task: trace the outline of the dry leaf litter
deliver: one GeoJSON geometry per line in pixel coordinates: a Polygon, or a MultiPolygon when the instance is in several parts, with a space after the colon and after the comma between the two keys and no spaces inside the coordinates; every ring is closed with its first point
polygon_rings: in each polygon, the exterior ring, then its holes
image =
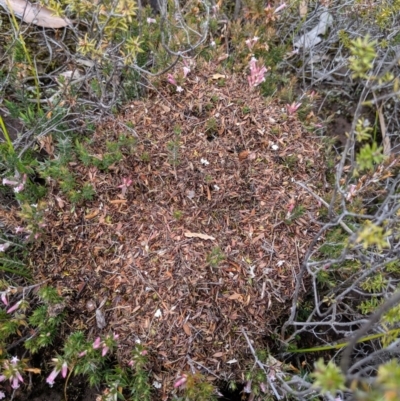
{"type": "Polygon", "coordinates": [[[302,257],[318,230],[317,219],[321,206],[311,194],[294,182],[302,182],[316,192],[322,192],[325,170],[321,142],[304,129],[296,116],[287,116],[282,104],[261,98],[258,90],[250,90],[244,75],[231,75],[210,62],[188,74],[181,93],[164,79],[158,81],[146,100],[134,101],[118,116],[103,123],[91,138],[88,147],[90,153],[101,159],[106,152],[106,141],[115,141],[133,126],[136,144],[119,163],[104,171],[85,166],[77,160],[69,166],[83,184],[90,182],[96,190],[95,200],[74,207],[56,186],[51,186],[46,213],[47,230],[42,242],[32,254],[31,261],[37,280],[47,280],[66,296],[67,308],[74,318],[69,328],[87,331],[89,336],[112,331],[120,335],[119,359],[127,361],[131,350],[139,340],[149,351],[152,375],[161,384],[160,399],[172,390],[173,383],[180,373],[198,369],[211,379],[240,380],[252,357],[241,329],[245,330],[256,349],[267,347],[266,340],[278,318],[288,311],[302,257]],[[123,196],[120,187],[124,178],[133,180],[123,196]],[[294,216],[300,207],[303,213],[294,216]]]}

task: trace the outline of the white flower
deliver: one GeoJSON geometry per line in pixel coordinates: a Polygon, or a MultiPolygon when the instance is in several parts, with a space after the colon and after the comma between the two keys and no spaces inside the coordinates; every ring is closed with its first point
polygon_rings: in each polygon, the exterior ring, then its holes
{"type": "Polygon", "coordinates": [[[0,400],[5,398],[6,397],[4,392],[0,391],[0,400]]]}
{"type": "Polygon", "coordinates": [[[14,365],[18,363],[19,359],[17,356],[13,356],[15,357],[12,357],[10,361],[12,365],[13,364],[14,365]]]}
{"type": "Polygon", "coordinates": [[[286,262],[282,260],[281,260],[277,262],[277,266],[280,267],[286,262]]]}
{"type": "Polygon", "coordinates": [[[152,381],[154,382],[152,383],[154,388],[158,389],[162,387],[162,384],[156,381],[152,381]]]}
{"type": "Polygon", "coordinates": [[[270,147],[275,151],[279,149],[279,146],[275,144],[274,144],[270,147]]]}
{"type": "Polygon", "coordinates": [[[215,184],[214,186],[214,190],[218,191],[219,189],[220,191],[220,187],[219,186],[215,184]]]}
{"type": "Polygon", "coordinates": [[[181,86],[177,86],[176,89],[177,92],[183,92],[184,90],[181,86]]]}
{"type": "Polygon", "coordinates": [[[10,245],[10,243],[5,243],[1,245],[0,246],[0,252],[4,252],[10,245]]]}
{"type": "Polygon", "coordinates": [[[152,18],[147,18],[147,23],[149,24],[156,23],[156,19],[152,18]]]}
{"type": "Polygon", "coordinates": [[[215,41],[211,41],[210,44],[211,47],[215,47],[216,45],[215,41]]]}
{"type": "Polygon", "coordinates": [[[209,161],[203,158],[201,158],[200,162],[204,165],[209,165],[209,161]]]}
{"type": "Polygon", "coordinates": [[[158,308],[154,315],[157,319],[158,318],[162,317],[162,311],[159,309],[158,308]]]}

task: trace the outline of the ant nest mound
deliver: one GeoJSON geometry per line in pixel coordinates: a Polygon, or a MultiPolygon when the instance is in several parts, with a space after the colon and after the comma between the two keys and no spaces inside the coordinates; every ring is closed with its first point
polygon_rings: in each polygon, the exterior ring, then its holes
{"type": "Polygon", "coordinates": [[[325,169],[321,142],[312,133],[307,132],[295,114],[289,116],[281,104],[262,99],[257,90],[250,90],[245,77],[217,72],[215,65],[207,64],[199,71],[192,71],[185,79],[182,92],[177,92],[175,86],[165,81],[156,83],[157,88],[145,100],[135,101],[118,116],[102,124],[87,144],[88,151],[101,160],[121,135],[135,138],[129,149],[123,151],[123,159],[104,170],[76,161],[72,167],[84,183],[91,182],[96,191],[95,200],[70,208],[64,194],[54,189],[52,194],[62,199],[63,203],[49,200],[48,222],[49,237],[38,251],[35,263],[43,278],[50,278],[60,286],[72,288],[71,303],[76,314],[73,326],[83,328],[96,327],[94,311],[86,308],[87,300],[108,300],[102,309],[107,326],[103,329],[118,333],[124,346],[119,350],[121,359],[129,358],[129,351],[138,339],[150,351],[153,374],[163,382],[163,391],[171,390],[176,373],[205,367],[217,377],[238,379],[252,357],[242,330],[246,331],[255,348],[262,348],[277,319],[289,310],[303,256],[318,232],[317,220],[321,206],[311,192],[323,191],[325,169]]]}

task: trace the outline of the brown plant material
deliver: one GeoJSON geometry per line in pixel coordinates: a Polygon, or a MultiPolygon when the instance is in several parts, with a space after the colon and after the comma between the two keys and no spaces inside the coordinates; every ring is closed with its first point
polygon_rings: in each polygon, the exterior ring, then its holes
{"type": "Polygon", "coordinates": [[[125,123],[133,124],[138,142],[120,163],[105,171],[83,166],[78,160],[70,167],[83,183],[92,180],[97,192],[96,199],[81,206],[70,207],[68,199],[54,186],[48,198],[45,241],[32,252],[32,264],[39,279],[48,278],[59,288],[73,290],[71,301],[75,312],[72,327],[96,331],[95,313],[86,303],[107,298],[108,302],[102,309],[107,326],[104,330],[117,332],[121,338],[120,358],[126,361],[138,338],[151,352],[151,370],[164,382],[157,400],[170,392],[178,372],[188,370],[190,361],[205,367],[215,375],[239,380],[251,357],[241,327],[253,339],[255,349],[265,347],[264,340],[277,320],[289,308],[301,259],[318,230],[316,222],[321,206],[309,192],[293,182],[303,182],[317,193],[324,182],[324,161],[319,140],[304,130],[296,115],[288,117],[280,104],[266,101],[255,91],[250,91],[245,77],[224,72],[225,86],[213,79],[217,71],[214,64],[205,64],[189,75],[183,85],[184,91],[177,94],[175,87],[163,81],[156,82],[158,89],[151,93],[148,99],[135,101],[120,115],[103,123],[91,139],[89,154],[103,155],[106,151],[106,141],[114,141],[127,132],[125,123]],[[123,176],[133,180],[122,200],[118,186],[123,176]],[[209,119],[214,119],[217,125],[211,134],[208,130],[209,119]],[[217,249],[222,256],[210,263],[217,249]],[[304,212],[296,219],[296,209],[300,206],[304,212]]]}

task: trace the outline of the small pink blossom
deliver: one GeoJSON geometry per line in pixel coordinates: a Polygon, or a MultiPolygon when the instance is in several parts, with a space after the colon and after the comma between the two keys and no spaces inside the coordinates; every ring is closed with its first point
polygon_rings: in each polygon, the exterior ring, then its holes
{"type": "Polygon", "coordinates": [[[11,386],[14,389],[18,389],[20,387],[19,383],[19,379],[15,376],[13,376],[10,378],[11,386]]]}
{"type": "Polygon", "coordinates": [[[301,105],[301,103],[292,102],[294,103],[290,104],[286,104],[286,108],[289,115],[293,115],[299,108],[301,105]]]}
{"type": "Polygon", "coordinates": [[[7,296],[8,292],[6,291],[4,291],[0,293],[0,297],[2,302],[3,302],[7,307],[9,303],[8,302],[7,296]]]}
{"type": "Polygon", "coordinates": [[[283,4],[279,6],[274,10],[274,14],[277,13],[287,7],[286,3],[283,3],[283,4]]]}
{"type": "Polygon", "coordinates": [[[350,202],[351,202],[353,198],[356,194],[356,187],[357,189],[356,185],[352,184],[349,187],[349,191],[346,195],[346,200],[350,202]]]}
{"type": "Polygon", "coordinates": [[[15,232],[18,233],[16,234],[24,232],[25,230],[26,229],[20,226],[18,226],[15,228],[15,232]]]}
{"type": "Polygon", "coordinates": [[[59,370],[54,369],[51,373],[46,380],[46,381],[49,385],[51,388],[54,384],[54,381],[60,372],[59,370]]]}
{"type": "Polygon", "coordinates": [[[6,311],[7,313],[11,313],[17,310],[19,307],[22,301],[23,300],[20,300],[6,311]]]}
{"type": "Polygon", "coordinates": [[[183,68],[183,72],[185,79],[187,76],[191,71],[191,70],[188,66],[184,66],[183,68]]]}
{"type": "Polygon", "coordinates": [[[83,351],[78,354],[78,358],[79,356],[80,358],[86,355],[87,354],[87,350],[83,351]]]}
{"type": "Polygon", "coordinates": [[[68,370],[68,366],[66,362],[65,361],[62,365],[61,369],[61,373],[63,378],[66,378],[68,370]]]}
{"type": "Polygon", "coordinates": [[[250,50],[252,49],[255,44],[259,39],[259,37],[256,37],[256,36],[251,39],[246,40],[245,42],[247,46],[249,49],[250,50]]]}
{"type": "Polygon", "coordinates": [[[22,191],[24,188],[26,182],[27,176],[28,175],[24,174],[21,181],[17,181],[8,179],[7,178],[3,178],[2,183],[4,185],[8,185],[14,187],[14,192],[18,193],[22,191]]]}
{"type": "Polygon", "coordinates": [[[250,71],[250,76],[248,76],[248,80],[250,87],[255,87],[265,81],[265,77],[264,76],[267,71],[268,71],[266,67],[264,66],[261,67],[257,65],[257,59],[253,57],[252,58],[249,63],[250,71]]]}
{"type": "Polygon", "coordinates": [[[176,86],[178,85],[176,80],[173,76],[172,74],[168,74],[167,77],[168,82],[173,85],[176,86]]]}
{"type": "Polygon", "coordinates": [[[131,186],[133,181],[129,178],[123,178],[122,180],[122,184],[117,187],[123,189],[121,190],[122,196],[125,196],[128,187],[131,186]]]}
{"type": "Polygon", "coordinates": [[[308,95],[311,100],[315,100],[313,99],[317,98],[318,95],[316,91],[311,91],[308,95]]]}
{"type": "Polygon", "coordinates": [[[105,345],[104,345],[102,349],[102,357],[103,357],[108,353],[109,349],[109,347],[105,345]]]}
{"type": "Polygon", "coordinates": [[[251,380],[247,381],[247,382],[244,388],[243,387],[243,392],[249,394],[252,392],[251,388],[252,384],[252,380],[251,380]]]}
{"type": "Polygon", "coordinates": [[[101,344],[101,340],[100,337],[97,337],[93,343],[93,348],[96,349],[100,348],[101,344]]]}
{"type": "Polygon", "coordinates": [[[186,376],[185,374],[181,376],[174,384],[174,388],[177,388],[185,384],[187,380],[187,374],[186,376]]]}
{"type": "Polygon", "coordinates": [[[19,182],[18,181],[10,180],[6,178],[3,178],[2,182],[2,186],[3,185],[15,186],[19,184],[19,182]]]}
{"type": "Polygon", "coordinates": [[[148,17],[147,19],[147,23],[150,24],[155,24],[157,22],[156,19],[148,17]]]}
{"type": "Polygon", "coordinates": [[[5,381],[6,380],[6,376],[4,375],[0,375],[0,382],[5,381]]]}
{"type": "Polygon", "coordinates": [[[21,183],[15,187],[13,188],[15,189],[13,189],[15,193],[19,193],[24,189],[24,185],[25,184],[21,183]]]}
{"type": "Polygon", "coordinates": [[[0,391],[0,400],[5,398],[6,397],[4,392],[0,391]]]}

